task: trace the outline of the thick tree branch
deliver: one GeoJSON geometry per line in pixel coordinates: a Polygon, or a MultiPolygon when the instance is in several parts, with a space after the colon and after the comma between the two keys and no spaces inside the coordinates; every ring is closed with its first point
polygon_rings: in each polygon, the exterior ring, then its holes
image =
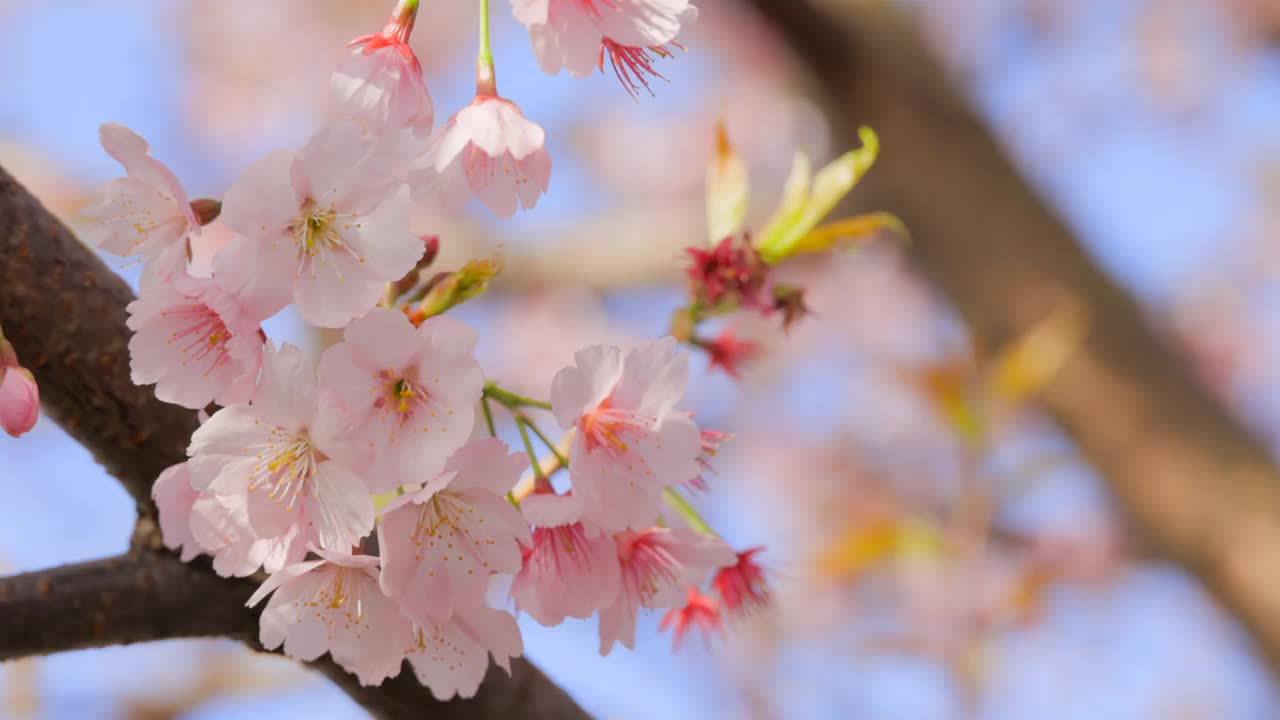
{"type": "Polygon", "coordinates": [[[185,447],[197,424],[195,412],[156,401],[150,387],[134,386],[130,378],[125,306],[134,298],[128,286],[16,181],[0,167],[0,326],[38,382],[44,412],[91,452],[94,458],[131,493],[142,512],[151,510],[150,486],[162,469],[185,459],[185,447]]]}
{"type": "Polygon", "coordinates": [[[1065,224],[1025,182],[988,131],[953,90],[897,4],[888,2],[830,2],[823,13],[814,0],[748,0],[775,26],[819,82],[849,142],[857,124],[871,124],[881,135],[884,151],[865,188],[871,201],[900,215],[912,230],[914,252],[922,267],[952,299],[983,346],[994,347],[1033,325],[1065,300],[1088,309],[1092,331],[1080,350],[1049,386],[1042,400],[1101,473],[1153,548],[1192,571],[1251,632],[1274,669],[1280,670],[1280,499],[1280,475],[1267,452],[1200,388],[1186,364],[1150,331],[1136,303],[1099,269],[1065,224]]]}
{"type": "Polygon", "coordinates": [[[205,568],[184,564],[170,553],[159,551],[137,551],[117,557],[0,578],[0,661],[64,651],[176,638],[225,636],[248,640],[256,635],[256,612],[244,607],[244,602],[255,586],[250,581],[221,579],[205,568]]]}
{"type": "MultiPolygon", "coordinates": [[[[185,449],[198,421],[194,412],[157,401],[150,388],[133,386],[130,377],[125,305],[133,299],[131,289],[0,167],[0,326],[40,385],[43,410],[82,444],[133,496],[143,516],[129,555],[0,579],[0,660],[59,651],[182,637],[220,636],[240,639],[256,649],[257,613],[243,607],[255,584],[249,581],[217,578],[206,562],[184,564],[159,546],[149,488],[161,470],[185,459],[185,449]]],[[[539,720],[587,717],[566,693],[522,660],[512,676],[491,672],[475,699],[441,703],[408,672],[379,688],[360,688],[352,678],[326,658],[311,665],[335,681],[374,716],[382,718],[431,717],[480,719],[517,717],[539,720]]]]}
{"type": "MultiPolygon", "coordinates": [[[[178,638],[226,637],[240,640],[253,649],[262,651],[257,639],[257,613],[243,605],[257,585],[251,580],[217,578],[201,560],[187,565],[167,551],[138,549],[118,557],[0,578],[0,661],[58,652],[178,638]]],[[[354,677],[326,657],[308,665],[321,672],[379,718],[398,719],[429,717],[435,720],[474,720],[478,718],[584,718],[588,717],[562,692],[547,692],[551,682],[526,660],[513,661],[511,676],[493,666],[475,700],[442,702],[433,699],[409,669],[378,687],[361,687],[354,677]]]]}

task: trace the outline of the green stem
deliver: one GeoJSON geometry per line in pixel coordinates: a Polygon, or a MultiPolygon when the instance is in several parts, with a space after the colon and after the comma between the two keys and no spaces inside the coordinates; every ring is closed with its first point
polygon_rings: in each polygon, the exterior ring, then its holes
{"type": "Polygon", "coordinates": [[[497,434],[494,420],[488,397],[482,394],[482,409],[486,424],[491,436],[496,438],[497,434]]]}
{"type": "Polygon", "coordinates": [[[521,413],[518,417],[518,420],[524,422],[528,427],[551,452],[556,458],[562,468],[568,468],[569,462],[567,458],[561,453],[556,445],[542,432],[538,426],[521,413]]]}
{"type": "Polygon", "coordinates": [[[487,382],[484,387],[483,395],[496,401],[509,409],[515,410],[521,407],[530,407],[548,410],[553,409],[550,403],[536,400],[516,394],[501,388],[492,382],[487,382]]]}
{"type": "Polygon", "coordinates": [[[480,0],[479,45],[479,51],[477,61],[477,95],[496,96],[496,82],[490,40],[489,0],[480,0]]]}
{"type": "Polygon", "coordinates": [[[527,454],[531,463],[535,478],[540,479],[545,478],[539,463],[527,430],[528,422],[521,417],[517,416],[516,423],[527,454]]]}
{"type": "Polygon", "coordinates": [[[681,495],[672,488],[664,488],[663,493],[663,498],[666,503],[686,520],[690,527],[700,533],[713,536],[717,535],[707,523],[701,517],[694,507],[681,495]]]}

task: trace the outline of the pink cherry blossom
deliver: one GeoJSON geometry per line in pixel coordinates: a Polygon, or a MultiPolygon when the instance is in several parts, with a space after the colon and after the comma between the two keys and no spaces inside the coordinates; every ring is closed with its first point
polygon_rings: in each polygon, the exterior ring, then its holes
{"type": "Polygon", "coordinates": [[[482,94],[453,116],[432,138],[422,158],[413,166],[409,178],[416,191],[435,198],[449,211],[460,211],[472,194],[498,216],[505,218],[513,215],[518,206],[531,210],[550,183],[551,159],[544,146],[545,132],[540,126],[526,119],[515,104],[499,96],[482,94]]]}
{"type": "Polygon", "coordinates": [[[655,522],[661,506],[661,488],[690,481],[699,474],[700,435],[687,413],[674,409],[687,384],[687,355],[678,352],[674,339],[668,338],[623,352],[615,346],[591,346],[575,354],[575,365],[561,370],[553,379],[550,398],[557,419],[563,428],[577,428],[570,454],[570,475],[575,494],[583,503],[584,517],[608,530],[645,528],[655,522]]]}
{"type": "Polygon", "coordinates": [[[524,453],[508,455],[506,445],[493,438],[480,438],[467,443],[448,460],[443,473],[427,482],[422,490],[399,497],[384,508],[377,533],[383,561],[382,586],[389,596],[399,599],[406,614],[423,626],[481,604],[491,573],[515,573],[521,569],[520,543],[531,544],[530,531],[523,517],[504,497],[518,480],[528,461],[524,453]]]}
{"type": "Polygon", "coordinates": [[[143,287],[139,298],[128,306],[128,327],[135,332],[129,343],[133,381],[137,384],[156,384],[156,396],[161,400],[194,409],[203,408],[213,401],[226,405],[248,402],[253,393],[261,363],[264,340],[259,327],[260,313],[211,279],[182,276],[169,283],[143,287]]]}
{"type": "Polygon", "coordinates": [[[81,211],[81,215],[91,221],[83,235],[88,243],[122,257],[140,255],[149,266],[158,263],[164,266],[164,276],[185,265],[186,241],[191,232],[198,232],[199,224],[183,187],[172,171],[151,156],[148,143],[131,130],[119,124],[109,123],[100,127],[100,141],[106,152],[124,167],[128,176],[111,180],[102,191],[97,202],[81,211]]]}
{"type": "Polygon", "coordinates": [[[362,685],[378,685],[386,679],[399,674],[412,626],[402,615],[396,603],[382,594],[378,584],[378,557],[314,550],[322,559],[292,564],[275,573],[262,584],[246,604],[252,607],[271,595],[260,617],[260,643],[269,650],[283,646],[286,655],[302,661],[314,661],[327,651],[340,666],[356,675],[362,685]]]}
{"type": "Polygon", "coordinates": [[[711,570],[733,564],[736,560],[733,551],[718,538],[683,529],[652,528],[639,532],[625,532],[615,535],[617,555],[621,570],[621,588],[615,604],[600,611],[600,654],[608,654],[617,641],[634,650],[636,618],[639,608],[663,608],[672,606],[680,601],[680,593],[689,585],[700,585],[711,570]]]}
{"type": "Polygon", "coordinates": [[[545,72],[556,75],[563,67],[576,77],[585,77],[601,66],[606,53],[622,85],[634,96],[642,86],[648,88],[647,76],[660,76],[652,67],[653,56],[669,56],[668,45],[673,45],[682,29],[696,19],[697,11],[688,0],[512,0],[513,13],[518,21],[526,27],[540,64],[545,72]]]}
{"type": "Polygon", "coordinates": [[[188,452],[194,487],[221,497],[234,506],[242,506],[256,539],[280,538],[296,528],[305,542],[314,542],[324,549],[348,550],[372,531],[375,513],[364,478],[353,469],[368,465],[355,446],[348,444],[349,432],[336,409],[337,401],[328,391],[318,391],[314,367],[297,348],[287,344],[279,351],[269,346],[265,354],[259,388],[251,405],[234,405],[218,411],[194,433],[188,452]]]}
{"type": "Polygon", "coordinates": [[[255,304],[274,313],[292,300],[303,318],[321,327],[340,327],[376,305],[387,282],[400,279],[413,268],[425,249],[421,240],[409,231],[410,203],[408,189],[392,172],[398,159],[348,121],[323,127],[299,153],[276,152],[252,165],[225,195],[221,220],[240,235],[216,256],[213,274],[255,304]]]}
{"type": "Polygon", "coordinates": [[[512,582],[511,593],[518,609],[546,627],[557,625],[567,617],[586,618],[599,609],[612,606],[619,590],[620,575],[615,543],[612,537],[596,530],[590,530],[579,521],[580,505],[575,497],[550,494],[533,494],[521,502],[521,510],[533,527],[532,544],[523,548],[524,564],[512,582]]]}
{"type": "Polygon", "coordinates": [[[345,328],[345,341],[326,350],[319,367],[321,384],[334,390],[351,413],[354,440],[367,444],[374,452],[375,462],[366,474],[375,493],[387,492],[404,485],[417,485],[441,472],[447,458],[467,441],[475,421],[475,404],[482,394],[483,376],[473,353],[477,335],[460,321],[444,316],[429,318],[417,328],[400,312],[377,307],[345,328]]]}
{"type": "Polygon", "coordinates": [[[184,462],[165,469],[154,482],[151,495],[159,511],[159,520],[163,541],[166,547],[175,550],[181,549],[181,560],[187,563],[202,552],[202,548],[193,535],[191,529],[192,507],[201,494],[192,487],[189,468],[184,462]]]}
{"type": "Polygon", "coordinates": [[[428,688],[438,700],[447,700],[456,695],[462,698],[474,697],[488,669],[490,655],[501,668],[510,674],[510,659],[523,654],[523,645],[518,625],[510,614],[481,605],[460,611],[449,621],[431,623],[414,628],[408,659],[419,681],[428,688]]]}
{"type": "Polygon", "coordinates": [[[10,437],[18,437],[30,431],[39,420],[39,390],[33,375],[23,367],[0,367],[0,426],[10,437]]]}
{"type": "Polygon", "coordinates": [[[362,36],[348,43],[352,50],[333,74],[331,82],[332,105],[336,116],[355,119],[371,132],[377,134],[412,128],[428,133],[434,120],[432,101],[424,82],[421,65],[408,43],[418,9],[418,0],[400,0],[384,29],[379,33],[362,36]]]}

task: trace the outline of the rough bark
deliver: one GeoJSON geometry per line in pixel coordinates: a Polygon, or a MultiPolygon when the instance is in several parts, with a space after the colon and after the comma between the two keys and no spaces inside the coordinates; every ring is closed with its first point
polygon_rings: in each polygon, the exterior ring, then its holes
{"type": "Polygon", "coordinates": [[[39,384],[43,412],[93,453],[94,458],[131,493],[141,510],[151,508],[150,485],[163,469],[184,459],[186,445],[197,424],[195,412],[156,401],[151,388],[131,384],[125,307],[134,297],[127,284],[90,251],[13,178],[0,167],[0,325],[39,384]]]}
{"type": "Polygon", "coordinates": [[[243,605],[255,586],[247,580],[221,579],[206,568],[183,564],[169,552],[139,551],[117,557],[0,578],[0,661],[58,652],[175,638],[225,636],[245,640],[255,637],[256,613],[243,605]]]}
{"type": "Polygon", "coordinates": [[[1029,328],[1062,302],[1078,303],[1088,311],[1092,325],[1085,343],[1044,392],[1043,402],[1098,470],[1152,548],[1191,571],[1251,633],[1274,670],[1280,670],[1280,502],[1280,476],[1267,451],[1201,388],[1185,361],[1148,328],[1139,305],[1101,271],[1065,223],[1019,174],[990,132],[949,84],[945,70],[933,59],[907,16],[889,2],[831,2],[821,6],[813,0],[749,0],[777,30],[816,79],[847,142],[855,143],[855,126],[868,123],[881,135],[883,154],[861,191],[869,201],[901,216],[912,231],[911,249],[922,268],[953,301],[981,345],[994,347],[1029,328]]]}
{"type": "MultiPolygon", "coordinates": [[[[197,422],[195,412],[157,401],[149,387],[135,387],[130,379],[125,305],[134,299],[130,288],[16,181],[0,167],[0,326],[40,385],[43,412],[83,445],[134,497],[141,515],[131,551],[123,556],[0,579],[0,661],[60,651],[173,638],[231,636],[257,649],[256,612],[243,607],[255,584],[251,581],[218,578],[205,561],[185,564],[160,546],[149,488],[162,469],[185,459],[185,449],[197,422]]],[[[545,720],[587,717],[567,694],[525,661],[515,663],[512,676],[492,671],[475,699],[439,702],[408,672],[378,688],[361,688],[347,673],[325,658],[311,665],[331,678],[376,718],[434,717],[482,720],[511,717],[545,720]]]]}

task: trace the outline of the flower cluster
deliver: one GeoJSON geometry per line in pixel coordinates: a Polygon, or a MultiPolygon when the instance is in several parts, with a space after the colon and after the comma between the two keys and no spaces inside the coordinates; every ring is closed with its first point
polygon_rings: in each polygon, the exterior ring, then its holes
{"type": "Polygon", "coordinates": [[[804,288],[777,281],[776,265],[794,256],[824,252],[840,246],[850,246],[885,229],[906,235],[905,227],[895,216],[885,213],[873,213],[822,224],[841,199],[847,195],[874,163],[880,147],[876,134],[866,127],[859,131],[863,146],[842,156],[813,176],[808,156],[798,153],[785,187],[781,205],[757,235],[744,231],[750,185],[746,164],[734,151],[723,123],[717,128],[716,151],[707,173],[707,246],[686,248],[689,304],[672,317],[671,334],[706,352],[711,367],[718,367],[734,378],[762,351],[757,342],[739,338],[730,327],[713,339],[698,334],[699,325],[711,318],[743,310],[766,316],[780,315],[784,332],[809,313],[804,288]]]}
{"type": "MultiPolygon", "coordinates": [[[[126,170],[86,212],[97,247],[145,263],[139,298],[128,307],[132,377],[165,401],[212,413],[191,438],[187,461],[164,471],[152,488],[165,543],[187,559],[206,553],[221,576],[270,575],[249,602],[261,606],[261,643],[304,661],[327,654],[367,685],[394,677],[405,661],[438,698],[474,695],[492,659],[506,669],[523,648],[514,614],[487,605],[490,589],[506,577],[512,607],[544,625],[599,614],[600,652],[634,644],[637,614],[643,609],[665,609],[692,618],[684,598],[698,598],[699,620],[679,620],[676,631],[726,609],[745,612],[764,603],[768,592],[752,550],[738,555],[708,528],[680,493],[705,486],[709,459],[728,435],[699,428],[680,404],[688,379],[687,358],[672,337],[630,348],[588,346],[549,382],[549,403],[523,398],[486,381],[474,353],[478,336],[469,326],[441,313],[483,291],[501,264],[477,259],[456,272],[430,273],[440,241],[410,231],[414,198],[458,206],[474,195],[499,216],[536,205],[552,170],[542,131],[496,91],[491,61],[480,63],[476,98],[433,133],[434,109],[409,41],[418,10],[416,0],[400,0],[382,32],[357,38],[331,79],[331,116],[299,150],[274,152],[250,166],[220,200],[192,199],[139,135],[119,125],[102,126],[101,144],[126,170]],[[341,330],[341,339],[313,359],[296,346],[269,340],[261,324],[289,305],[311,326],[341,330]],[[507,409],[527,451],[514,453],[496,437],[492,405],[507,409]],[[529,413],[549,411],[566,435],[553,442],[529,413]],[[557,493],[549,473],[567,470],[570,489],[557,493]],[[709,581],[720,599],[713,608],[697,588],[709,581]],[[546,446],[554,463],[536,457],[530,433],[546,446]],[[490,438],[477,430],[481,409],[490,438]]],[[[583,53],[608,54],[631,90],[650,53],[663,53],[694,14],[687,2],[641,0],[516,2],[546,68],[583,70],[583,53]]]]}

